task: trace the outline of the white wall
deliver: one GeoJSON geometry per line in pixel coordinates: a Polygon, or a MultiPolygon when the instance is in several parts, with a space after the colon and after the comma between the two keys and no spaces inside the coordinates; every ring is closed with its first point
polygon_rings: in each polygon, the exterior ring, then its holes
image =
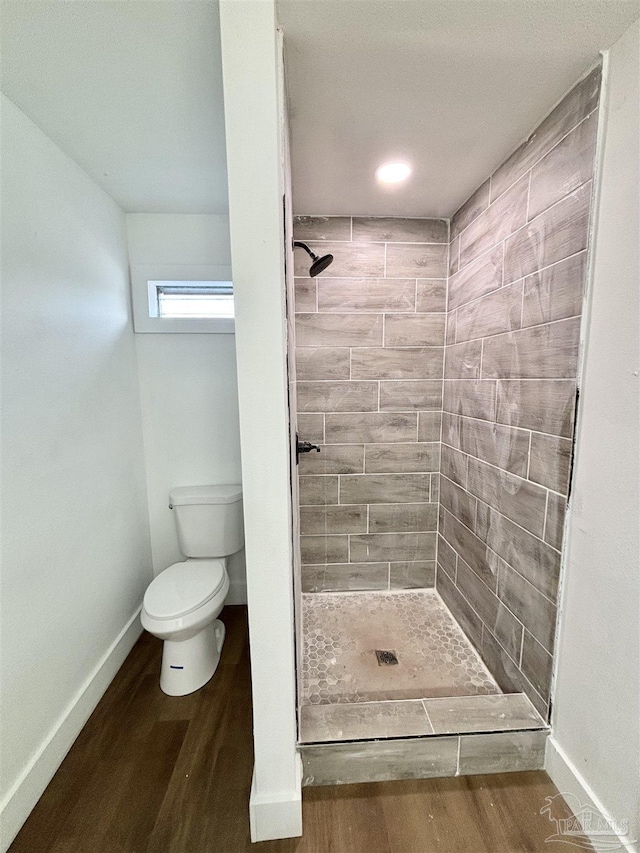
{"type": "Polygon", "coordinates": [[[129,305],[125,217],[119,207],[6,98],[2,97],[3,219],[3,399],[2,732],[2,771],[3,845],[7,845],[28,814],[141,630],[136,616],[147,584],[152,576],[142,451],[142,436],[134,342],[129,305]]]}
{"type": "Polygon", "coordinates": [[[640,705],[639,520],[640,516],[639,413],[638,391],[639,349],[639,166],[638,162],[640,118],[639,100],[640,28],[636,23],[612,48],[608,57],[608,91],[601,162],[600,203],[596,214],[590,315],[577,442],[577,456],[567,540],[568,550],[553,718],[554,734],[548,756],[548,769],[559,789],[587,797],[616,820],[630,820],[629,836],[640,838],[640,705]]]}
{"type": "MultiPolygon", "coordinates": [[[[173,515],[168,506],[169,490],[176,486],[214,483],[241,482],[240,447],[234,334],[193,334],[141,333],[135,335],[139,372],[153,565],[156,574],[184,557],[180,554],[173,515]]],[[[174,274],[177,266],[230,266],[229,223],[227,215],[128,214],[127,220],[131,266],[168,266],[174,274]]],[[[242,552],[229,560],[231,586],[227,603],[246,603],[244,556],[242,552]]]]}
{"type": "Polygon", "coordinates": [[[300,835],[302,829],[300,760],[296,752],[296,706],[293,609],[292,528],[289,428],[287,398],[283,203],[285,180],[283,139],[284,125],[279,92],[282,70],[276,36],[274,0],[221,0],[220,5],[232,255],[236,304],[236,334],[246,540],[247,573],[254,726],[254,771],[250,804],[251,836],[254,841],[300,835]]]}

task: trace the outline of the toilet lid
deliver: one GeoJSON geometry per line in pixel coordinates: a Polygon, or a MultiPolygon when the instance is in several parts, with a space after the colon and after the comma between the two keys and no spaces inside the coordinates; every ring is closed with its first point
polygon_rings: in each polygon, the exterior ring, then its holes
{"type": "Polygon", "coordinates": [[[149,616],[158,619],[171,619],[186,615],[205,603],[223,587],[226,573],[223,561],[214,559],[208,560],[199,559],[176,563],[166,569],[155,578],[147,589],[144,598],[144,609],[149,616]]]}

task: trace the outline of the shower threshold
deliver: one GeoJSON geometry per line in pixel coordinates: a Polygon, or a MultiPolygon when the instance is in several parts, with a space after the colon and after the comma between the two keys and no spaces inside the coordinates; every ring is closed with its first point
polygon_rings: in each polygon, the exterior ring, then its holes
{"type": "Polygon", "coordinates": [[[303,595],[303,650],[300,713],[300,744],[324,744],[400,738],[419,738],[470,733],[509,732],[548,728],[546,723],[523,693],[503,693],[435,589],[390,592],[316,593],[303,595]],[[390,652],[398,662],[392,665],[380,665],[381,660],[386,663],[390,652]]]}

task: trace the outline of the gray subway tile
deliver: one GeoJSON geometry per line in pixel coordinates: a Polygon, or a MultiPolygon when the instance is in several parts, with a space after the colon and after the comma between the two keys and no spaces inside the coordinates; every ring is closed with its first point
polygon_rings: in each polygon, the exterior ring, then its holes
{"type": "MultiPolygon", "coordinates": [[[[446,277],[448,269],[448,246],[445,242],[441,244],[399,243],[388,243],[386,249],[386,277],[393,277],[434,278],[439,279],[446,277]]],[[[376,246],[380,244],[370,244],[376,246]]]]}
{"type": "Polygon", "coordinates": [[[356,279],[319,277],[317,281],[318,295],[318,312],[343,313],[351,312],[370,313],[389,311],[413,311],[415,307],[415,297],[416,287],[414,279],[354,278],[356,279]]]}
{"type": "Polygon", "coordinates": [[[548,488],[566,495],[568,491],[572,454],[572,442],[568,439],[560,438],[556,436],[544,435],[533,433],[531,440],[531,455],[529,473],[529,479],[548,488]]]}
{"type": "Polygon", "coordinates": [[[338,500],[338,476],[316,476],[299,476],[299,499],[301,505],[314,505],[337,504],[338,500]]]}
{"type": "Polygon", "coordinates": [[[418,440],[421,442],[435,442],[440,441],[441,431],[441,422],[442,416],[440,411],[420,411],[418,417],[418,440]]]}
{"type": "Polygon", "coordinates": [[[316,278],[294,278],[294,290],[295,312],[315,312],[317,309],[317,299],[316,278]]]}
{"type": "Polygon", "coordinates": [[[547,733],[543,731],[523,731],[515,732],[462,735],[460,739],[460,747],[458,769],[459,775],[467,775],[534,770],[538,770],[544,767],[545,748],[547,733]]]}
{"type": "MultiPolygon", "coordinates": [[[[357,242],[321,242],[308,241],[310,249],[319,255],[332,254],[334,259],[330,269],[332,277],[383,277],[385,248],[384,244],[357,242]]],[[[297,250],[294,257],[295,267],[295,275],[303,276],[308,274],[310,259],[304,251],[297,250]]],[[[399,273],[400,277],[405,277],[404,273],[399,273]]],[[[410,273],[407,277],[413,277],[410,273]]]]}
{"type": "Polygon", "coordinates": [[[467,484],[469,457],[461,452],[443,443],[441,450],[441,473],[456,484],[464,489],[467,489],[467,484]]]}
{"type": "MultiPolygon", "coordinates": [[[[443,536],[458,555],[457,566],[458,571],[463,560],[476,574],[491,590],[497,589],[498,564],[493,558],[485,543],[456,518],[450,514],[446,512],[443,536]]],[[[456,582],[459,587],[457,575],[456,582]]]]}
{"type": "Polygon", "coordinates": [[[576,377],[580,337],[580,318],[573,318],[488,338],[484,342],[482,364],[482,378],[490,378],[559,379],[576,377]]]}
{"type": "Polygon", "coordinates": [[[448,313],[447,320],[445,338],[445,342],[447,346],[456,343],[457,310],[454,309],[448,313]]]}
{"type": "Polygon", "coordinates": [[[329,506],[300,506],[300,532],[303,536],[327,534],[367,533],[367,505],[329,506]]]}
{"type": "Polygon", "coordinates": [[[307,412],[362,412],[378,410],[378,382],[338,381],[298,381],[296,390],[298,411],[307,412]]]}
{"type": "Polygon", "coordinates": [[[351,218],[340,216],[295,216],[293,221],[294,239],[302,241],[321,241],[332,240],[347,241],[351,240],[351,218]]]}
{"type": "Polygon", "coordinates": [[[455,582],[457,563],[457,556],[455,551],[444,538],[442,532],[438,535],[437,546],[437,558],[439,566],[443,568],[450,578],[455,582]]]}
{"type": "MultiPolygon", "coordinates": [[[[300,475],[324,474],[354,474],[363,472],[364,456],[364,447],[360,445],[321,445],[320,452],[312,451],[308,453],[300,454],[299,465],[299,471],[300,475]]],[[[300,438],[309,440],[306,434],[301,431],[300,438]]]]}
{"type": "Polygon", "coordinates": [[[405,411],[438,410],[442,405],[442,382],[438,380],[396,380],[392,381],[381,381],[380,386],[380,411],[405,411]]]}
{"type": "Polygon", "coordinates": [[[526,696],[521,693],[467,696],[425,699],[423,703],[433,729],[436,734],[443,734],[515,729],[536,729],[545,727],[545,723],[526,696]]]}
{"type": "Polygon", "coordinates": [[[554,109],[523,144],[515,150],[493,175],[491,181],[491,195],[494,200],[501,194],[557,144],[566,134],[597,107],[600,89],[601,71],[599,66],[573,88],[573,89],[554,109]]]}
{"type": "Polygon", "coordinates": [[[482,341],[477,340],[446,346],[445,357],[444,378],[448,380],[480,379],[482,351],[482,341]]]}
{"type": "Polygon", "coordinates": [[[310,441],[314,443],[320,443],[324,442],[324,414],[317,414],[297,413],[296,418],[298,433],[302,439],[310,441]]]}
{"type": "Polygon", "coordinates": [[[453,216],[451,222],[451,237],[454,238],[472,222],[489,206],[490,196],[490,182],[488,178],[460,207],[453,216]]]}
{"type": "Polygon", "coordinates": [[[529,185],[529,178],[526,176],[511,187],[482,213],[473,222],[460,236],[460,263],[462,268],[519,229],[526,222],[527,214],[527,204],[529,185]]]}
{"type": "MultiPolygon", "coordinates": [[[[456,586],[471,604],[484,623],[491,627],[495,623],[500,602],[493,589],[489,588],[478,575],[470,567],[464,559],[459,558],[457,566],[456,586]]],[[[489,580],[495,583],[495,578],[489,575],[489,580]]]]}
{"type": "Polygon", "coordinates": [[[523,625],[502,602],[500,602],[494,622],[488,626],[501,645],[512,659],[519,660],[519,658],[524,630],[523,625]]]}
{"type": "Polygon", "coordinates": [[[383,324],[382,315],[376,314],[303,314],[296,314],[296,343],[298,347],[341,347],[381,345],[382,341],[383,324]]]}
{"type": "Polygon", "coordinates": [[[493,421],[495,417],[496,395],[496,381],[482,380],[447,380],[444,382],[443,407],[445,412],[486,420],[493,421]]]}
{"type": "Polygon", "coordinates": [[[416,284],[416,311],[425,313],[446,312],[447,308],[447,279],[422,279],[418,278],[416,284]]]}
{"type": "Polygon", "coordinates": [[[461,342],[498,334],[519,329],[521,325],[522,303],[522,283],[515,283],[461,306],[457,311],[456,328],[456,341],[461,342]]]}
{"type": "Polygon", "coordinates": [[[381,474],[347,475],[342,476],[340,480],[340,504],[348,504],[407,503],[421,502],[429,500],[430,478],[428,474],[422,473],[404,474],[381,474]]]}
{"type": "Polygon", "coordinates": [[[408,442],[415,441],[417,433],[417,413],[365,413],[343,414],[332,413],[325,416],[325,426],[326,442],[330,444],[348,444],[402,442],[408,442]]]}
{"type": "Polygon", "coordinates": [[[385,563],[352,563],[305,565],[301,567],[302,588],[304,592],[387,590],[388,584],[389,564],[385,563]]]}
{"type": "Polygon", "coordinates": [[[439,469],[440,451],[437,441],[431,442],[376,444],[367,444],[365,448],[365,473],[435,472],[439,469]]]}
{"type": "Polygon", "coordinates": [[[433,473],[431,476],[431,483],[430,502],[439,502],[440,478],[439,473],[433,473]]]}
{"type": "Polygon", "coordinates": [[[529,204],[529,219],[531,219],[589,180],[593,175],[598,116],[595,111],[590,117],[584,120],[541,160],[532,168],[529,204]]]}
{"type": "Polygon", "coordinates": [[[485,421],[444,413],[443,419],[442,441],[470,455],[515,474],[526,477],[528,465],[529,432],[485,421]]]}
{"type": "Polygon", "coordinates": [[[480,297],[501,287],[503,282],[503,259],[504,251],[501,244],[472,262],[450,277],[448,284],[448,307],[450,311],[472,300],[480,297]]]}
{"type": "Polygon", "coordinates": [[[405,737],[432,734],[433,730],[420,700],[349,703],[333,705],[303,705],[300,710],[300,720],[301,740],[306,743],[315,742],[338,741],[375,740],[381,738],[405,737]]]}
{"type": "Polygon", "coordinates": [[[558,550],[561,550],[562,545],[566,507],[566,498],[550,492],[548,497],[547,516],[545,530],[545,541],[558,550]]]}
{"type": "Polygon", "coordinates": [[[523,308],[523,327],[535,325],[576,316],[581,314],[586,274],[586,252],[583,251],[539,272],[534,273],[524,279],[523,308]]]}
{"type": "Polygon", "coordinates": [[[474,530],[475,522],[476,498],[450,480],[446,477],[442,475],[440,486],[440,502],[448,511],[470,529],[474,530]]]}
{"type": "Polygon", "coordinates": [[[334,563],[341,563],[347,561],[349,556],[348,535],[318,535],[308,536],[302,535],[300,538],[301,560],[303,564],[334,563]]]}
{"type": "Polygon", "coordinates": [[[348,380],[350,376],[350,349],[345,347],[336,348],[326,347],[307,347],[297,346],[295,351],[296,365],[296,379],[301,380],[348,380]]]}
{"type": "Polygon", "coordinates": [[[552,655],[543,648],[529,632],[525,631],[522,652],[522,669],[527,678],[544,698],[548,698],[550,693],[553,659],[552,655]]]}
{"type": "Polygon", "coordinates": [[[505,605],[542,644],[548,649],[553,649],[557,611],[555,605],[509,565],[501,560],[498,572],[498,595],[505,605]]]}
{"type": "MultiPolygon", "coordinates": [[[[505,694],[517,692],[525,692],[528,698],[533,701],[526,688],[528,681],[519,668],[493,635],[486,625],[483,631],[480,653],[485,664],[498,684],[505,694]]],[[[540,712],[538,705],[534,702],[535,709],[540,712]]],[[[533,687],[529,685],[533,691],[533,687]]]]}
{"type": "Polygon", "coordinates": [[[385,504],[372,504],[369,509],[369,533],[393,533],[435,531],[437,526],[437,503],[411,503],[385,504]]]}
{"type": "Polygon", "coordinates": [[[540,215],[505,241],[504,282],[509,283],[566,258],[585,249],[587,245],[591,192],[591,181],[540,215]]]}
{"type": "Polygon", "coordinates": [[[459,268],[459,248],[460,240],[458,235],[451,242],[449,246],[449,261],[448,272],[449,276],[455,274],[459,268]]]}
{"type": "Polygon", "coordinates": [[[468,480],[467,489],[481,500],[541,539],[544,527],[546,503],[546,490],[535,484],[472,457],[469,459],[468,480]]]}
{"type": "Polygon", "coordinates": [[[435,561],[413,561],[411,562],[391,562],[389,578],[390,580],[390,589],[409,589],[432,588],[435,584],[435,561]]]}
{"type": "Polygon", "coordinates": [[[353,379],[441,379],[443,374],[443,359],[444,347],[384,348],[373,348],[363,347],[352,350],[351,359],[351,374],[353,379]]]}
{"type": "Polygon", "coordinates": [[[449,576],[443,572],[438,572],[436,579],[436,589],[471,643],[478,649],[481,645],[483,625],[481,619],[465,598],[449,576]]]}
{"type": "Polygon", "coordinates": [[[350,537],[351,558],[358,562],[403,561],[430,561],[435,560],[436,543],[436,532],[414,532],[412,533],[398,533],[354,535],[350,537]]]}
{"type": "Polygon", "coordinates": [[[353,240],[386,242],[437,243],[448,243],[448,222],[443,219],[388,217],[353,217],[353,240]]]}
{"type": "Polygon", "coordinates": [[[478,511],[476,523],[476,532],[488,546],[535,586],[541,592],[554,602],[557,596],[560,565],[560,554],[538,538],[491,508],[487,507],[485,512],[478,511]]]}
{"type": "Polygon", "coordinates": [[[446,736],[441,738],[432,736],[418,739],[386,740],[332,745],[305,746],[300,748],[303,764],[303,785],[332,785],[336,784],[454,776],[456,772],[458,741],[457,737],[446,736]]]}
{"type": "Polygon", "coordinates": [[[497,382],[497,421],[504,424],[567,437],[572,436],[574,419],[576,384],[575,380],[531,380],[527,381],[510,380],[497,382]]]}
{"type": "Polygon", "coordinates": [[[320,592],[325,591],[324,584],[324,574],[325,564],[318,564],[320,565],[301,566],[300,570],[301,586],[301,591],[304,593],[320,592]]]}
{"type": "Polygon", "coordinates": [[[384,343],[385,347],[438,346],[444,346],[445,340],[445,327],[446,315],[442,313],[426,314],[415,314],[389,314],[385,316],[384,327],[384,343]]]}

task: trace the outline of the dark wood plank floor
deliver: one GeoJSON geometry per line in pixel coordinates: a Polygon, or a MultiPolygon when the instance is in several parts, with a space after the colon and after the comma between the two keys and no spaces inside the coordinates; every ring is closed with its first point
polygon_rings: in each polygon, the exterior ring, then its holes
{"type": "Polygon", "coordinates": [[[544,844],[554,828],[539,812],[546,796],[558,793],[543,772],[304,789],[304,837],[252,845],[249,838],[248,801],[252,769],[250,679],[245,607],[226,607],[222,616],[228,628],[222,660],[214,679],[203,689],[187,697],[167,697],[158,689],[161,643],[146,633],[136,645],[10,849],[10,853],[282,853],[484,853],[525,853],[558,849],[558,844],[544,844]]]}

